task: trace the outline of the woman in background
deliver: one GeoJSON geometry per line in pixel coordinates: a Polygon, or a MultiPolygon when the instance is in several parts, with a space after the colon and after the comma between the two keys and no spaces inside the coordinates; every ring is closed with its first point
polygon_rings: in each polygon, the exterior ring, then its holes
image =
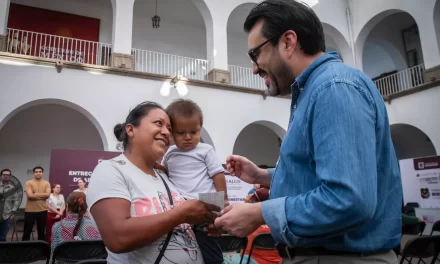
{"type": "MultiPolygon", "coordinates": [[[[52,239],[51,244],[52,250],[58,245],[64,241],[75,240],[90,240],[101,239],[99,232],[96,227],[90,216],[87,212],[88,207],[86,201],[86,195],[82,192],[73,192],[68,196],[67,201],[67,213],[66,217],[62,220],[54,224],[52,231],[52,239]]],[[[58,261],[55,263],[62,263],[64,262],[58,261]]]]}
{"type": "Polygon", "coordinates": [[[59,192],[61,192],[61,188],[60,184],[53,184],[52,187],[52,192],[46,202],[48,209],[46,221],[46,239],[49,244],[51,243],[51,232],[52,228],[55,223],[63,218],[63,216],[65,209],[65,201],[64,196],[59,192]]]}
{"type": "Polygon", "coordinates": [[[78,181],[78,189],[74,190],[74,192],[84,192],[82,193],[87,194],[87,190],[85,180],[82,178],[81,177],[78,181]]]}

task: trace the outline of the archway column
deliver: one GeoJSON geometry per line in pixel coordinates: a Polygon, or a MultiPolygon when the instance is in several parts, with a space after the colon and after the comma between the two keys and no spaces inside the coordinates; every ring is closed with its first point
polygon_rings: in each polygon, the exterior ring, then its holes
{"type": "Polygon", "coordinates": [[[6,51],[7,31],[8,18],[9,12],[10,0],[0,0],[0,51],[6,51]]]}
{"type": "Polygon", "coordinates": [[[426,16],[419,19],[421,27],[419,27],[419,31],[421,44],[423,52],[423,57],[425,66],[424,79],[425,82],[429,82],[433,79],[440,80],[440,49],[435,28],[432,17],[430,16],[426,16]]]}
{"type": "Polygon", "coordinates": [[[219,1],[207,3],[212,15],[212,24],[208,26],[206,30],[207,36],[207,57],[210,63],[210,71],[208,75],[208,80],[216,82],[230,84],[231,82],[231,78],[228,63],[227,31],[227,20],[229,15],[229,11],[222,7],[225,5],[219,1]]]}
{"type": "Polygon", "coordinates": [[[121,68],[132,70],[134,69],[134,58],[131,53],[132,45],[133,14],[134,0],[111,0],[112,5],[113,9],[113,21],[112,44],[111,65],[112,67],[121,68]]]}

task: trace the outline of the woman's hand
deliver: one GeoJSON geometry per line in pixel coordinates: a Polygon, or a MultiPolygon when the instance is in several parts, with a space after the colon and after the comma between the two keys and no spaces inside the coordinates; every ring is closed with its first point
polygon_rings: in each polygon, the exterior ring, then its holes
{"type": "Polygon", "coordinates": [[[196,224],[213,223],[217,216],[214,212],[220,212],[220,208],[214,205],[205,203],[198,200],[189,200],[181,203],[175,210],[179,210],[179,213],[184,219],[183,223],[196,224]]]}
{"type": "Polygon", "coordinates": [[[62,216],[59,214],[58,214],[53,218],[58,219],[62,216]]]}

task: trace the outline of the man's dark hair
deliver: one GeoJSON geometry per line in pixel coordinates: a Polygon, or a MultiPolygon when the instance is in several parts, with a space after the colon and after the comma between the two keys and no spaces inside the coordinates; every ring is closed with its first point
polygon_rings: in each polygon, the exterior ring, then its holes
{"type": "Polygon", "coordinates": [[[44,170],[41,166],[37,166],[33,168],[33,170],[34,174],[37,169],[41,169],[42,172],[44,172],[44,170]]]}
{"type": "Polygon", "coordinates": [[[196,115],[200,116],[200,125],[203,126],[203,114],[201,109],[196,103],[191,100],[187,99],[178,99],[174,101],[165,109],[167,113],[170,118],[171,124],[174,125],[174,122],[175,118],[182,117],[192,117],[196,115]]]}
{"type": "Polygon", "coordinates": [[[290,29],[295,32],[303,52],[308,55],[313,55],[326,50],[324,33],[322,25],[319,19],[313,10],[305,4],[292,0],[267,0],[256,5],[251,11],[244,24],[244,29],[248,34],[254,26],[262,18],[264,22],[262,29],[262,35],[267,39],[275,37],[271,42],[275,47],[277,45],[282,34],[290,29]]]}
{"type": "Polygon", "coordinates": [[[3,175],[4,172],[9,172],[11,175],[12,173],[10,169],[3,169],[2,171],[1,169],[0,175],[3,175]]]}

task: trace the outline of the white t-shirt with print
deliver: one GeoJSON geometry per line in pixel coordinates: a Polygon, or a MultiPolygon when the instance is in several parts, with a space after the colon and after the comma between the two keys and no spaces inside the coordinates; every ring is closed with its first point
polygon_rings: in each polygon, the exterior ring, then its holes
{"type": "MultiPolygon", "coordinates": [[[[65,202],[64,196],[61,194],[59,194],[58,199],[51,193],[48,199],[47,200],[47,204],[48,204],[52,207],[56,209],[60,209],[64,206],[65,202]]],[[[47,211],[51,212],[50,210],[47,211]]]]}
{"type": "Polygon", "coordinates": [[[180,150],[177,146],[171,146],[163,159],[162,164],[168,171],[169,177],[171,181],[177,189],[184,197],[186,199],[198,199],[198,193],[213,193],[217,191],[212,177],[225,171],[215,152],[211,145],[203,143],[199,143],[194,149],[187,151],[180,150]]]}
{"type": "MultiPolygon", "coordinates": [[[[87,197],[87,202],[90,208],[97,202],[102,199],[109,198],[120,198],[125,199],[131,202],[131,207],[130,212],[132,217],[142,217],[161,213],[170,209],[170,205],[168,197],[167,191],[160,177],[155,178],[143,172],[129,161],[122,153],[121,155],[111,160],[103,161],[98,164],[93,173],[89,183],[87,197]]],[[[203,264],[203,258],[195,237],[195,236],[189,224],[183,224],[175,228],[167,249],[161,261],[162,264],[175,263],[190,263],[203,264]]],[[[166,238],[166,233],[162,238],[151,244],[127,253],[117,254],[113,253],[108,250],[108,255],[107,262],[110,264],[131,263],[147,264],[154,263],[166,238]]],[[[171,191],[174,206],[178,206],[184,200],[177,190],[169,181],[165,175],[162,175],[169,187],[171,191]]],[[[139,232],[149,232],[149,230],[139,230],[139,232]]]]}

